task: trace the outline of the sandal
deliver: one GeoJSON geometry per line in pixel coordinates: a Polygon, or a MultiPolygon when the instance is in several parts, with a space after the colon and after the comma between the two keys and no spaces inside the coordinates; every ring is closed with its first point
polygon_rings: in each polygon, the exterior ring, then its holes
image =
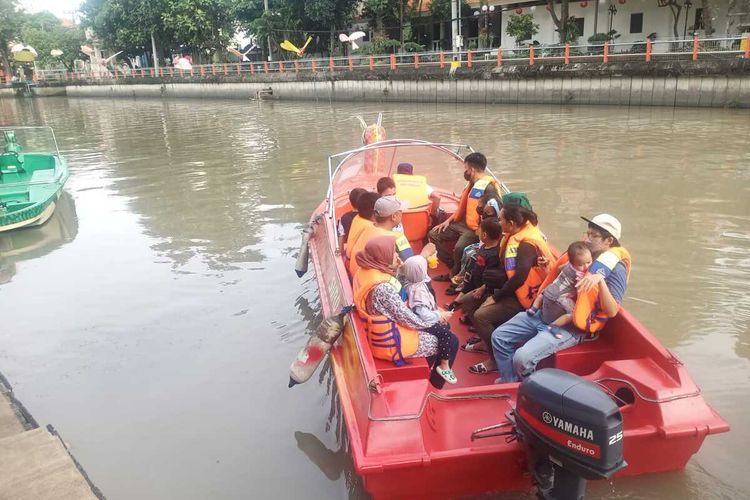
{"type": "Polygon", "coordinates": [[[444,305],[445,310],[450,311],[454,311],[460,308],[461,308],[461,304],[458,302],[454,301],[444,305]]]}
{"type": "Polygon", "coordinates": [[[468,367],[469,372],[476,374],[484,374],[492,372],[498,371],[496,367],[494,368],[489,368],[483,362],[468,367]]]}
{"type": "Polygon", "coordinates": [[[449,384],[456,384],[458,380],[453,370],[449,367],[446,371],[438,366],[436,369],[437,373],[449,384]]]}
{"type": "Polygon", "coordinates": [[[434,281],[441,282],[447,282],[451,280],[451,278],[450,274],[443,274],[430,278],[434,281]]]}
{"type": "Polygon", "coordinates": [[[482,341],[474,343],[468,343],[461,346],[461,350],[471,353],[477,353],[488,354],[488,352],[482,341]]]}
{"type": "Polygon", "coordinates": [[[466,342],[468,344],[474,344],[480,342],[482,339],[478,336],[472,336],[468,338],[466,342]]]}
{"type": "Polygon", "coordinates": [[[450,287],[446,289],[445,294],[448,296],[453,296],[457,295],[461,292],[455,288],[450,287]]]}

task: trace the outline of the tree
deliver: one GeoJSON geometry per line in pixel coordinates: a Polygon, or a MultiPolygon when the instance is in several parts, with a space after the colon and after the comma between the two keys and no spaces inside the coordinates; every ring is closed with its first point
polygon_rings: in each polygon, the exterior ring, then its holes
{"type": "Polygon", "coordinates": [[[157,47],[171,44],[174,40],[174,32],[161,20],[162,14],[166,8],[166,0],[85,0],[81,7],[81,11],[84,16],[84,26],[91,27],[106,47],[111,50],[123,50],[126,55],[135,55],[142,52],[147,47],[151,47],[151,37],[154,37],[157,47]]]}
{"type": "Polygon", "coordinates": [[[332,52],[335,41],[334,33],[337,27],[342,28],[351,20],[359,0],[308,0],[304,2],[304,12],[307,18],[313,23],[317,24],[330,30],[330,49],[332,52]]]}
{"type": "Polygon", "coordinates": [[[0,61],[7,76],[11,73],[9,61],[9,43],[17,38],[20,29],[21,21],[21,12],[17,0],[0,0],[0,61]]]}
{"type": "Polygon", "coordinates": [[[519,45],[522,41],[531,39],[536,34],[539,32],[539,25],[533,22],[533,15],[529,14],[511,16],[508,20],[506,31],[508,34],[516,39],[516,45],[519,45]]]}
{"type": "Polygon", "coordinates": [[[568,25],[570,21],[569,10],[569,0],[561,0],[561,12],[559,18],[557,15],[554,4],[554,0],[547,0],[547,10],[549,11],[553,21],[559,34],[559,40],[562,45],[567,42],[567,38],[569,34],[568,25]]]}
{"type": "Polygon", "coordinates": [[[220,48],[226,47],[235,30],[236,24],[233,14],[233,2],[229,0],[166,0],[166,5],[160,16],[165,27],[174,34],[175,39],[185,45],[205,49],[212,52],[220,48]]]}
{"type": "Polygon", "coordinates": [[[66,27],[53,13],[46,12],[25,15],[21,24],[20,33],[20,39],[37,50],[39,64],[46,66],[61,64],[68,70],[73,70],[74,59],[78,59],[80,47],[86,39],[83,29],[79,27],[66,27]],[[62,50],[63,54],[57,58],[49,53],[54,49],[62,50]]]}

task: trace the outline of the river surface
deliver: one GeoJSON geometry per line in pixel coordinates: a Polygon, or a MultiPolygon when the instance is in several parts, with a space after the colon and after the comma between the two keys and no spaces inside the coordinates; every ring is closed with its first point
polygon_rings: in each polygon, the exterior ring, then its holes
{"type": "Polygon", "coordinates": [[[0,125],[52,125],[72,173],[56,216],[44,227],[0,235],[0,368],[40,425],[54,424],[88,474],[109,499],[302,498],[364,498],[342,442],[341,424],[329,369],[305,385],[286,389],[288,365],[321,315],[314,276],[296,279],[293,269],[301,226],[324,195],[327,185],[326,154],[358,146],[361,132],[353,116],[361,112],[370,122],[381,109],[389,136],[471,144],[488,155],[491,165],[513,189],[528,192],[548,236],[560,247],[579,237],[585,228],[579,216],[607,212],[618,215],[624,226],[622,240],[634,256],[633,274],[625,306],[686,363],[708,402],[732,424],[732,433],[709,437],[685,471],[590,485],[590,498],[750,498],[748,466],[750,386],[750,112],[726,110],[585,107],[327,104],[230,100],[122,100],[50,98],[0,101],[0,125]]]}

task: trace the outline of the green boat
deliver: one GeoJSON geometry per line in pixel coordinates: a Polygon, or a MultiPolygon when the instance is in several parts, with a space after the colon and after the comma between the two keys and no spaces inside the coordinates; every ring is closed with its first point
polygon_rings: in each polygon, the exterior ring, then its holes
{"type": "Polygon", "coordinates": [[[66,163],[59,153],[54,133],[50,127],[2,127],[0,130],[4,143],[0,152],[0,232],[44,224],[53,214],[65,183],[69,176],[69,171],[66,163]]]}

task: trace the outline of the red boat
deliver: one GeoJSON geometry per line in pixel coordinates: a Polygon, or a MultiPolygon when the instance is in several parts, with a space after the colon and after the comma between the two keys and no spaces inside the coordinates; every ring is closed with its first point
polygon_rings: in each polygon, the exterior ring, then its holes
{"type": "MultiPolygon", "coordinates": [[[[453,498],[498,491],[527,490],[532,487],[522,444],[482,428],[509,423],[509,410],[514,408],[519,384],[493,384],[497,374],[476,375],[468,373],[467,366],[482,360],[476,354],[460,351],[454,367],[460,382],[438,391],[428,381],[429,370],[425,359],[411,359],[406,366],[396,367],[392,363],[372,358],[364,326],[356,312],[352,312],[339,339],[330,352],[354,464],[366,490],[375,498],[453,498]]],[[[628,464],[615,477],[682,469],[699,449],[707,435],[729,431],[728,423],[707,404],[681,361],[624,309],[606,325],[597,339],[560,352],[542,362],[540,367],[556,367],[596,383],[618,402],[624,423],[624,457],[628,464]]],[[[399,162],[414,164],[415,173],[424,175],[442,198],[441,207],[449,212],[456,209],[462,188],[463,156],[471,151],[467,146],[431,143],[415,140],[388,140],[329,157],[329,193],[310,219],[315,227],[309,243],[325,316],[334,315],[353,302],[352,289],[338,246],[337,219],[349,209],[348,192],[355,187],[373,188],[378,178],[393,174],[399,162]]],[[[404,213],[404,229],[415,250],[420,247],[428,229],[428,212],[417,210],[404,213]]],[[[468,332],[455,315],[450,326],[463,342],[468,332]]],[[[446,283],[434,283],[440,305],[449,301],[444,294],[446,283]]],[[[442,264],[431,273],[446,273],[442,264]]]]}

